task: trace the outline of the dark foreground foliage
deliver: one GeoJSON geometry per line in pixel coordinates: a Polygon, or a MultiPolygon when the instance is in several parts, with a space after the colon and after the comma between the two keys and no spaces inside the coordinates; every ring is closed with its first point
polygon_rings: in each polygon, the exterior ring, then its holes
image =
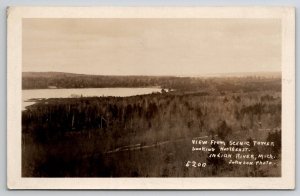
{"type": "MultiPolygon", "coordinates": [[[[205,86],[185,90],[177,89],[173,92],[129,97],[106,97],[47,99],[29,107],[22,114],[22,175],[38,177],[158,177],[231,176],[280,176],[281,132],[276,130],[280,130],[281,124],[281,90],[280,79],[245,78],[210,79],[205,86]],[[206,157],[208,153],[191,151],[191,140],[195,137],[202,137],[218,139],[227,141],[231,139],[240,140],[275,140],[277,145],[272,152],[276,155],[279,165],[271,167],[228,166],[223,159],[217,161],[206,157]],[[208,163],[205,169],[184,167],[188,159],[208,163]]],[[[254,152],[259,153],[264,149],[253,149],[254,152]]]]}

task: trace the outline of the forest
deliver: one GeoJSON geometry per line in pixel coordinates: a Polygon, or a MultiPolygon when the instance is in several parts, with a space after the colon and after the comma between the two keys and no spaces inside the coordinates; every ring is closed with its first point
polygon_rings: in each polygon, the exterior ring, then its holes
{"type": "MultiPolygon", "coordinates": [[[[97,76],[77,75],[61,73],[44,74],[23,74],[23,89],[47,88],[52,85],[60,88],[123,87],[159,86],[164,89],[174,89],[172,91],[127,97],[100,97],[58,98],[44,99],[22,111],[22,177],[190,177],[231,176],[248,177],[280,176],[281,134],[281,77],[214,77],[210,78],[196,77],[140,76],[97,76]],[[191,139],[198,138],[216,138],[226,141],[234,139],[252,141],[256,139],[268,141],[276,141],[272,153],[276,154],[276,165],[272,167],[256,166],[250,168],[245,166],[236,166],[225,164],[225,159],[217,159],[209,158],[206,152],[191,152],[192,145],[191,139]],[[184,167],[188,160],[194,160],[207,163],[206,169],[196,169],[184,167]]],[[[250,146],[254,153],[261,153],[264,149],[250,146]]]]}

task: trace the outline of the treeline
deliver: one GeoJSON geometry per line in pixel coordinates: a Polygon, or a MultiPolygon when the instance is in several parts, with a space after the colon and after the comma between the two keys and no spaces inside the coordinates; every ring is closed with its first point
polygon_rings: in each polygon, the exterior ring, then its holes
{"type": "Polygon", "coordinates": [[[207,83],[204,81],[197,81],[191,78],[187,77],[158,76],[111,76],[89,75],[78,74],[60,73],[28,73],[24,72],[22,78],[22,89],[43,89],[51,87],[62,88],[90,88],[129,87],[140,87],[159,86],[163,88],[176,89],[194,89],[197,87],[204,87],[207,83]]]}
{"type": "Polygon", "coordinates": [[[281,80],[279,77],[275,78],[267,77],[242,77],[220,78],[210,78],[188,77],[162,76],[110,76],[90,75],[76,74],[53,72],[23,72],[22,79],[22,89],[36,89],[59,88],[87,88],[132,87],[139,87],[160,86],[161,88],[178,90],[189,91],[208,89],[218,91],[223,91],[238,92],[242,90],[245,92],[265,90],[266,89],[279,91],[281,88],[281,80]]]}

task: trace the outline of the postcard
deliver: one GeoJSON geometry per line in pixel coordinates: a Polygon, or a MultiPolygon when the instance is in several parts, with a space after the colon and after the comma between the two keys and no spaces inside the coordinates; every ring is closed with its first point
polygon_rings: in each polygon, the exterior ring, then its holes
{"type": "Polygon", "coordinates": [[[293,189],[295,185],[295,9],[290,7],[10,7],[7,11],[7,60],[7,183],[9,189],[293,189]]]}

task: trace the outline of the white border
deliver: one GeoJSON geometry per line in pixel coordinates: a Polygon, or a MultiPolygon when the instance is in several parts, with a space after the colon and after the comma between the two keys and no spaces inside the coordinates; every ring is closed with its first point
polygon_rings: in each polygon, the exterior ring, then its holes
{"type": "Polygon", "coordinates": [[[7,12],[7,93],[7,186],[11,189],[294,189],[295,187],[295,10],[291,7],[10,7],[7,12]],[[240,178],[236,177],[226,178],[215,177],[195,178],[21,178],[21,92],[22,46],[22,18],[278,18],[282,20],[282,177],[274,178],[240,178]]]}

